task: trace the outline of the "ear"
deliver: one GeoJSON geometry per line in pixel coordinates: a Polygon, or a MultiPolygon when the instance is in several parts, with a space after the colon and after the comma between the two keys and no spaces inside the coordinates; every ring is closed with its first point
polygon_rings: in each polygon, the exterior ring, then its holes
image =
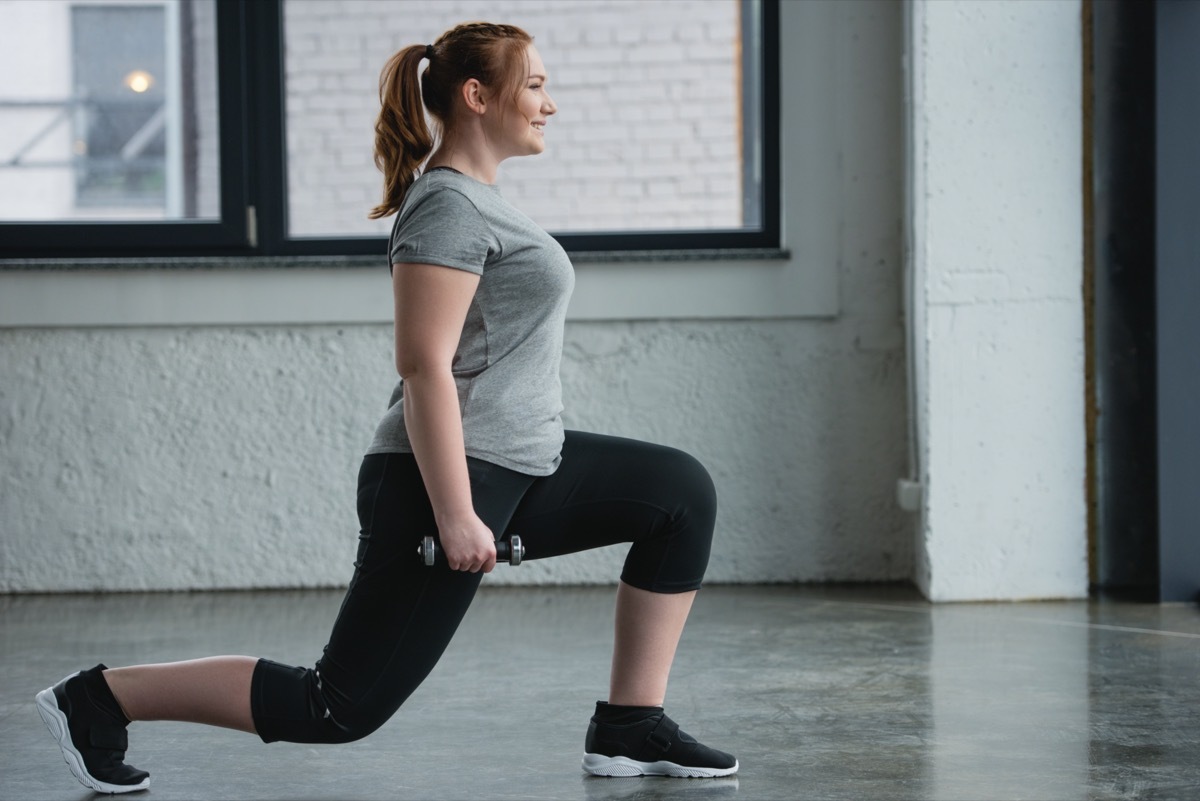
{"type": "Polygon", "coordinates": [[[462,98],[467,109],[472,113],[481,115],[485,113],[487,104],[486,90],[477,78],[470,78],[462,85],[461,90],[462,98]]]}

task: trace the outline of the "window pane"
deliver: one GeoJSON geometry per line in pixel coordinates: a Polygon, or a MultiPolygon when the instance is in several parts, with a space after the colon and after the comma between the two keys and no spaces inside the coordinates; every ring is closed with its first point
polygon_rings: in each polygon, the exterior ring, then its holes
{"type": "Polygon", "coordinates": [[[759,115],[758,2],[751,0],[400,0],[384,3],[367,0],[284,0],[289,234],[293,236],[387,234],[389,221],[368,221],[365,214],[380,200],[382,180],[372,161],[373,125],[378,109],[377,74],[389,56],[404,45],[429,43],[458,21],[482,19],[519,25],[532,34],[549,72],[548,88],[560,109],[546,128],[547,152],[537,157],[507,160],[498,179],[506,198],[555,233],[703,229],[756,230],[761,219],[758,155],[759,115]]]}
{"type": "Polygon", "coordinates": [[[218,148],[214,0],[173,0],[169,2],[105,0],[76,3],[63,0],[4,0],[4,25],[0,27],[0,220],[17,221],[212,219],[219,214],[218,148]]]}

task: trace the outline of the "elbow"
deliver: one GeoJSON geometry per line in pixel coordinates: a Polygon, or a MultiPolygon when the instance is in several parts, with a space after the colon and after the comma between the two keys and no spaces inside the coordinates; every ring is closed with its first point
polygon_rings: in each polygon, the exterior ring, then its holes
{"type": "Polygon", "coordinates": [[[405,357],[399,354],[396,359],[396,370],[403,381],[408,382],[431,376],[443,375],[447,376],[451,375],[450,366],[433,360],[405,357]]]}
{"type": "Polygon", "coordinates": [[[397,357],[395,364],[397,372],[402,380],[408,382],[414,379],[421,371],[417,364],[411,361],[407,361],[397,357]]]}
{"type": "Polygon", "coordinates": [[[422,371],[423,363],[429,359],[422,359],[420,353],[412,350],[399,347],[399,342],[395,350],[394,363],[398,374],[403,380],[408,381],[422,371]]]}

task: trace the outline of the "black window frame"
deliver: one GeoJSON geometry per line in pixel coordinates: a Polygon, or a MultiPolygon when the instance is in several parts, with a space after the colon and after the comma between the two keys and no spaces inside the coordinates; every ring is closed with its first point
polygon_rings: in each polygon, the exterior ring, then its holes
{"type": "MultiPolygon", "coordinates": [[[[0,257],[11,259],[102,259],[148,257],[282,257],[379,255],[387,249],[383,236],[293,237],[288,234],[283,0],[216,0],[217,84],[219,116],[220,218],[213,220],[115,221],[93,222],[30,221],[0,222],[0,257]]],[[[762,218],[760,228],[651,231],[551,232],[569,253],[603,252],[610,253],[777,251],[781,248],[779,0],[761,0],[761,38],[756,54],[759,64],[762,218]]]]}

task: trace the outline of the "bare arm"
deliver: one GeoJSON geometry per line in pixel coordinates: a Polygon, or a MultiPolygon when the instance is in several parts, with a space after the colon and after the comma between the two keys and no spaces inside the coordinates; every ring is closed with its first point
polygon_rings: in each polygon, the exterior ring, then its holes
{"type": "Polygon", "coordinates": [[[479,281],[477,274],[428,264],[396,264],[393,270],[395,305],[395,349],[397,370],[404,380],[404,423],[435,514],[442,548],[452,569],[490,572],[495,564],[494,535],[474,512],[470,490],[459,401],[451,368],[469,306],[479,281]]]}

